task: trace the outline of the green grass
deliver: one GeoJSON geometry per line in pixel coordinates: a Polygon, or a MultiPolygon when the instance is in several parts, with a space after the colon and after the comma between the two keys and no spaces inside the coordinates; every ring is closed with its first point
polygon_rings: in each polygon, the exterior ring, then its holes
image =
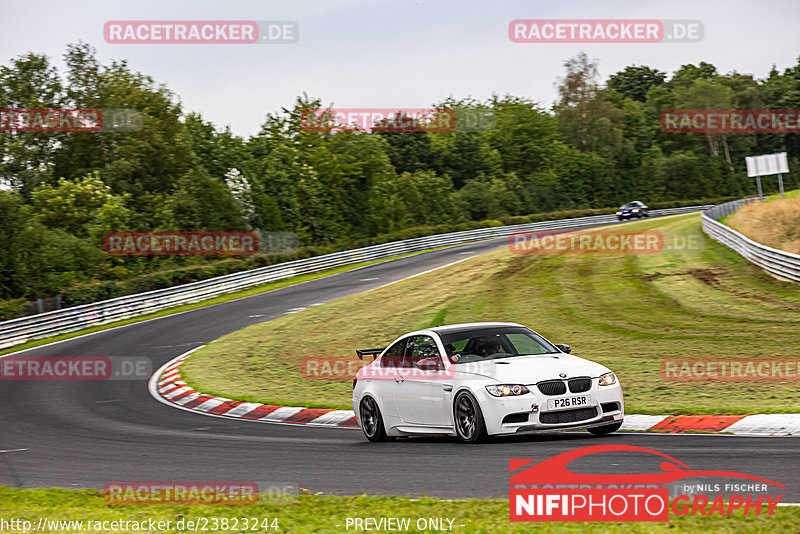
{"type": "Polygon", "coordinates": [[[57,335],[30,341],[0,350],[0,355],[11,353],[64,340],[117,327],[131,324],[201,308],[259,294],[308,281],[370,265],[421,253],[426,251],[421,251],[414,253],[400,255],[385,259],[359,263],[305,275],[296,276],[252,287],[242,291],[224,294],[194,303],[176,306],[139,316],[102,325],[95,326],[64,334],[57,335]]]}
{"type": "Polygon", "coordinates": [[[603,363],[618,373],[626,398],[626,412],[651,414],[756,413],[792,413],[800,411],[800,391],[796,381],[772,382],[678,382],[662,380],[659,371],[661,358],[696,357],[795,357],[800,338],[800,293],[797,286],[774,279],[735,253],[702,235],[697,214],[634,222],[624,228],[660,229],[667,237],[690,234],[702,243],[701,250],[632,255],[557,254],[513,254],[505,248],[398,283],[243,329],[217,340],[194,354],[183,367],[183,376],[195,389],[235,399],[273,404],[350,408],[351,380],[307,380],[300,373],[304,357],[331,356],[355,360],[354,348],[383,347],[404,332],[437,324],[495,320],[519,322],[533,328],[554,342],[571,344],[574,354],[603,363]]]}
{"type": "MultiPolygon", "coordinates": [[[[708,516],[674,516],[664,523],[511,523],[508,518],[509,510],[508,499],[492,499],[453,501],[391,497],[338,497],[314,495],[303,495],[280,499],[263,498],[259,503],[247,506],[196,506],[150,505],[108,506],[99,490],[15,489],[0,487],[0,517],[6,521],[17,519],[30,521],[35,527],[41,517],[52,521],[84,521],[83,532],[110,532],[90,528],[93,521],[171,521],[170,528],[163,530],[135,529],[110,531],[116,533],[139,532],[187,532],[174,527],[179,520],[187,521],[209,520],[207,532],[242,532],[231,528],[212,530],[212,518],[227,518],[230,525],[237,518],[277,518],[279,530],[272,529],[260,532],[303,533],[345,533],[346,518],[410,518],[412,526],[420,518],[452,518],[453,533],[502,533],[529,532],[589,534],[626,533],[648,534],[696,532],[720,534],[774,532],[795,532],[800,519],[800,507],[777,507],[774,515],[744,516],[740,513],[730,517],[708,516]]],[[[55,527],[38,532],[67,533],[78,531],[55,527]]],[[[411,529],[407,532],[436,532],[432,530],[411,529]]]]}
{"type": "MultiPolygon", "coordinates": [[[[796,189],[798,190],[785,191],[785,198],[790,198],[800,196],[800,189],[796,189]]],[[[764,202],[770,202],[775,200],[779,200],[781,198],[780,194],[776,194],[764,198],[764,202]]]]}

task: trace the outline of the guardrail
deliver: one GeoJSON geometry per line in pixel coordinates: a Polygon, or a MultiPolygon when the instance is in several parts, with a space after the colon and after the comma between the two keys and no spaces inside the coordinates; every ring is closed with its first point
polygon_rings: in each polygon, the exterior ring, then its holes
{"type": "MultiPolygon", "coordinates": [[[[180,305],[201,301],[223,294],[238,291],[273,281],[334,268],[447,246],[507,236],[519,232],[609,224],[615,222],[615,214],[602,215],[487,228],[428,236],[334,253],[307,259],[293,261],[230,274],[169,288],[141,293],[7,321],[0,323],[0,348],[5,348],[31,340],[74,331],[125,319],[180,305]]],[[[705,205],[651,211],[653,215],[660,216],[696,212],[711,206],[705,205]]]]}
{"type": "Polygon", "coordinates": [[[713,207],[703,212],[701,218],[703,230],[708,236],[733,250],[752,263],[760,267],[774,276],[796,282],[800,282],[800,255],[772,248],[752,240],[728,226],[719,222],[721,218],[736,212],[744,205],[758,199],[754,198],[750,198],[724,203],[713,207]]]}

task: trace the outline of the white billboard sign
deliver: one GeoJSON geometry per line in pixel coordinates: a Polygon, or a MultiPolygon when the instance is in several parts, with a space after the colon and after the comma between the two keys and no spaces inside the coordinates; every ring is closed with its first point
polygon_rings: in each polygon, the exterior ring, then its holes
{"type": "Polygon", "coordinates": [[[747,171],[748,177],[761,176],[788,173],[788,165],[786,153],[771,154],[751,157],[746,157],[747,171]]]}
{"type": "Polygon", "coordinates": [[[786,152],[775,154],[778,158],[778,174],[788,173],[789,171],[788,167],[787,154],[786,152]]]}

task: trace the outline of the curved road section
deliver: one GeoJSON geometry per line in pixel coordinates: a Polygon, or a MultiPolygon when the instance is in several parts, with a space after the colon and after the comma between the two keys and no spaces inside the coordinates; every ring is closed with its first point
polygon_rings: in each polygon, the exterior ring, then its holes
{"type": "MultiPolygon", "coordinates": [[[[318,492],[346,494],[422,495],[447,498],[508,497],[508,459],[547,457],[598,441],[586,432],[506,438],[489,444],[469,447],[448,439],[413,439],[381,444],[369,444],[356,429],[260,424],[187,412],[158,402],[149,393],[147,379],[137,380],[59,381],[0,380],[0,485],[15,487],[101,488],[113,480],[244,480],[267,484],[290,484],[318,492]]],[[[62,358],[78,356],[148,358],[155,370],[187,351],[233,331],[295,311],[386,285],[506,245],[504,238],[452,247],[369,266],[230,302],[113,329],[36,348],[18,354],[62,358]]],[[[800,454],[793,439],[721,436],[616,434],[603,439],[603,443],[625,443],[658,449],[698,469],[740,471],[772,479],[787,485],[784,502],[800,500],[800,471],[785,469],[800,462],[800,454]]],[[[627,471],[646,472],[654,467],[629,460],[622,464],[627,471]]]]}

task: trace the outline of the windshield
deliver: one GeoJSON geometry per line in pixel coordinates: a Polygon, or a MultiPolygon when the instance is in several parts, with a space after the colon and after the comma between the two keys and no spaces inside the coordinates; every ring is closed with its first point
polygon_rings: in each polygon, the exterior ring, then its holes
{"type": "Polygon", "coordinates": [[[638,203],[634,202],[630,202],[625,204],[619,209],[626,209],[633,208],[637,207],[638,203]]]}
{"type": "Polygon", "coordinates": [[[452,363],[457,364],[526,355],[561,353],[555,346],[534,332],[524,327],[504,327],[500,328],[488,328],[462,331],[440,335],[448,357],[452,363]]]}

